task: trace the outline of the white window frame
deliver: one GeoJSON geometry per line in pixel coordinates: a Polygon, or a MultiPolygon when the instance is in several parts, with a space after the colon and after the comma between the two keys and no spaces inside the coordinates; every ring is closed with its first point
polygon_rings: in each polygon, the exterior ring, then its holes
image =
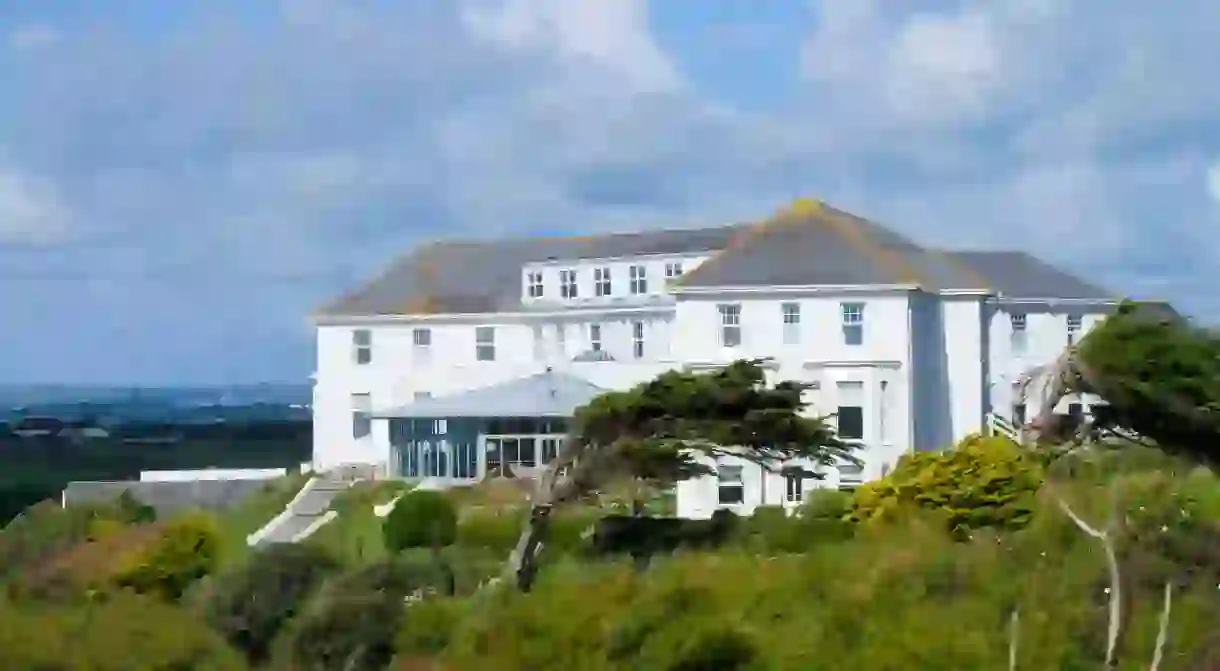
{"type": "Polygon", "coordinates": [[[428,327],[417,327],[412,330],[412,350],[417,361],[424,362],[432,361],[431,360],[432,329],[428,327]]]}
{"type": "Polygon", "coordinates": [[[594,269],[594,292],[596,297],[604,297],[612,295],[612,282],[611,269],[608,267],[599,267],[594,269]]]}
{"type": "Polygon", "coordinates": [[[351,393],[350,398],[352,421],[352,435],[354,440],[361,440],[371,435],[372,429],[371,409],[372,401],[370,393],[351,393]]]}
{"type": "Polygon", "coordinates": [[[732,506],[741,505],[745,503],[744,472],[743,464],[717,464],[717,505],[722,506],[732,506]],[[735,493],[737,500],[726,500],[725,492],[735,493]]]}
{"type": "Polygon", "coordinates": [[[683,274],[683,263],[679,261],[665,263],[665,279],[671,279],[679,277],[683,274]]]}
{"type": "Polygon", "coordinates": [[[786,302],[781,304],[781,317],[783,333],[783,343],[786,345],[792,345],[799,344],[801,340],[801,304],[797,302],[786,302]]]}
{"type": "Polygon", "coordinates": [[[642,321],[635,321],[632,326],[633,332],[633,353],[635,360],[643,359],[645,354],[645,323],[642,321]]]}
{"type": "Polygon", "coordinates": [[[372,331],[369,329],[354,329],[352,332],[352,360],[354,364],[360,366],[372,364],[373,355],[372,348],[372,331]]]}
{"type": "Polygon", "coordinates": [[[603,345],[603,341],[602,324],[598,323],[591,323],[588,327],[588,331],[589,347],[591,351],[596,352],[602,351],[603,345]]]}
{"type": "Polygon", "coordinates": [[[476,361],[483,362],[492,362],[496,360],[495,326],[479,326],[475,328],[475,354],[476,361]]]}
{"type": "Polygon", "coordinates": [[[543,273],[540,271],[529,271],[527,281],[527,290],[529,298],[540,298],[544,296],[544,284],[543,273]]]}
{"type": "Polygon", "coordinates": [[[560,297],[564,299],[575,299],[579,297],[577,274],[576,270],[572,269],[559,270],[560,286],[560,297]]]}
{"type": "Polygon", "coordinates": [[[841,305],[843,341],[846,346],[863,346],[864,340],[865,306],[864,302],[843,302],[841,305]]]}
{"type": "Polygon", "coordinates": [[[1010,313],[1009,316],[1011,331],[1010,332],[1010,348],[1013,353],[1018,354],[1023,354],[1027,351],[1028,345],[1028,316],[1024,313],[1010,313]]]}
{"type": "Polygon", "coordinates": [[[741,305],[737,303],[732,304],[719,304],[717,308],[720,320],[720,346],[728,348],[734,348],[742,345],[741,305]]]}
{"type": "Polygon", "coordinates": [[[629,269],[629,284],[631,294],[636,295],[648,294],[647,267],[643,265],[632,265],[629,269]]]}
{"type": "Polygon", "coordinates": [[[1075,345],[1083,329],[1083,315],[1077,313],[1075,314],[1068,314],[1066,317],[1067,341],[1068,346],[1075,345]]]}

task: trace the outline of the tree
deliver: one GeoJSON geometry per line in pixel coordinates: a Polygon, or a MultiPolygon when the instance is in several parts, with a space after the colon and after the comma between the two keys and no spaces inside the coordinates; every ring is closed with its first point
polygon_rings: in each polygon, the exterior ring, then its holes
{"type": "Polygon", "coordinates": [[[235,647],[245,653],[249,661],[256,665],[265,663],[270,656],[273,642],[287,623],[304,610],[305,604],[325,578],[338,571],[341,564],[324,550],[311,544],[275,543],[255,554],[249,563],[232,572],[218,576],[203,608],[206,621],[235,647]]]}
{"type": "MultiPolygon", "coordinates": [[[[802,416],[807,404],[802,398],[810,385],[789,380],[768,386],[762,360],[739,360],[713,372],[670,371],[629,390],[605,393],[576,411],[572,426],[556,458],[543,470],[531,498],[531,514],[505,569],[505,579],[515,579],[518,588],[528,592],[537,569],[537,556],[548,533],[552,508],[587,496],[615,479],[629,479],[661,486],[717,472],[709,460],[732,455],[773,471],[794,460],[813,468],[834,465],[842,461],[856,462],[851,447],[839,440],[824,418],[802,416]]],[[[821,477],[811,469],[809,477],[821,477]]]]}
{"type": "MultiPolygon", "coordinates": [[[[1029,426],[1032,442],[1043,447],[1067,447],[1056,454],[1070,453],[1106,434],[1115,434],[1150,445],[1171,456],[1220,472],[1220,334],[1194,325],[1168,310],[1125,300],[1112,315],[1084,337],[1076,347],[1068,347],[1054,362],[1029,370],[1019,386],[1018,403],[1025,402],[1035,382],[1042,387],[1037,413],[1029,426]],[[1094,395],[1104,402],[1092,408],[1092,418],[1072,427],[1054,414],[1055,406],[1069,394],[1094,395]]],[[[1125,524],[1118,505],[1118,481],[1111,484],[1112,503],[1109,520],[1103,525],[1091,525],[1073,511],[1062,497],[1055,496],[1060,508],[1082,532],[1096,539],[1105,553],[1110,579],[1106,664],[1114,664],[1120,639],[1123,592],[1117,542],[1125,524]]],[[[1167,580],[1157,655],[1159,661],[1171,605],[1172,584],[1167,580]]]]}
{"type": "Polygon", "coordinates": [[[1020,386],[1017,403],[1025,402],[1034,383],[1039,383],[1043,390],[1030,429],[1034,441],[1055,442],[1064,439],[1075,441],[1111,432],[1153,441],[1160,450],[1220,471],[1220,335],[1145,304],[1126,301],[1107,319],[1087,334],[1076,347],[1069,347],[1051,364],[1034,368],[1025,375],[1020,386]],[[1069,394],[1089,394],[1101,398],[1105,403],[1092,407],[1092,419],[1072,432],[1064,431],[1063,421],[1054,415],[1055,406],[1069,394]]]}

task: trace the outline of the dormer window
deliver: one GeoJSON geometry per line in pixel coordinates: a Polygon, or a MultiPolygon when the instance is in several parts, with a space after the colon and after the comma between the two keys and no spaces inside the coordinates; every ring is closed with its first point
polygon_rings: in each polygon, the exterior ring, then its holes
{"type": "Polygon", "coordinates": [[[594,277],[595,295],[599,297],[610,296],[612,292],[611,275],[610,268],[606,267],[594,269],[594,277]]]}
{"type": "Polygon", "coordinates": [[[677,261],[675,262],[669,262],[665,264],[665,277],[668,279],[679,277],[683,274],[683,266],[681,261],[677,261]]]}
{"type": "Polygon", "coordinates": [[[632,265],[629,270],[630,280],[630,292],[635,295],[646,294],[648,290],[647,283],[646,266],[640,265],[632,265]]]}
{"type": "Polygon", "coordinates": [[[574,299],[578,297],[577,275],[575,270],[568,269],[559,271],[560,285],[560,296],[564,299],[574,299]]]}
{"type": "Polygon", "coordinates": [[[528,296],[531,298],[541,298],[544,294],[543,273],[540,271],[532,271],[528,273],[528,296]]]}

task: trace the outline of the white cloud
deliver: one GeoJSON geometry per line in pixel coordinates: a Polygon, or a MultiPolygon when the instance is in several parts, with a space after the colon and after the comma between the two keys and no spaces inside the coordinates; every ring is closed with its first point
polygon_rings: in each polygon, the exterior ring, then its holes
{"type": "MultiPolygon", "coordinates": [[[[1211,288],[1191,277],[1215,275],[1220,245],[1210,241],[1220,215],[1201,183],[1216,191],[1217,175],[1200,156],[1220,156],[1220,136],[1202,126],[1220,105],[1211,64],[1220,61],[1219,4],[1198,0],[1161,6],[1126,0],[982,0],[973,4],[821,0],[800,55],[801,77],[789,106],[743,111],[708,96],[699,81],[723,75],[688,53],[689,35],[659,35],[644,0],[423,0],[401,3],[341,3],[325,0],[287,0],[278,21],[243,25],[240,11],[153,36],[77,34],[39,58],[0,60],[0,77],[13,93],[0,132],[10,170],[0,173],[0,240],[86,236],[113,240],[109,248],[61,254],[47,273],[93,272],[116,277],[116,288],[97,299],[97,316],[129,314],[122,301],[141,304],[182,291],[188,305],[213,304],[215,322],[262,324],[297,317],[421,238],[719,223],[762,214],[796,194],[813,194],[882,221],[931,244],[1026,248],[1082,268],[1122,290],[1149,286],[1203,303],[1211,288]],[[268,298],[251,296],[251,286],[265,286],[268,298]]],[[[40,302],[70,305],[77,295],[60,283],[38,286],[40,302]]],[[[759,78],[782,76],[760,68],[759,78]]]]}
{"type": "Polygon", "coordinates": [[[49,181],[24,174],[14,168],[0,165],[0,244],[19,245],[46,245],[64,242],[69,236],[71,225],[71,213],[68,207],[61,201],[56,189],[49,181]]]}
{"type": "Polygon", "coordinates": [[[61,35],[58,30],[48,25],[42,24],[32,24],[19,27],[10,32],[8,36],[8,44],[14,51],[29,51],[53,45],[61,39],[61,35]]]}
{"type": "Polygon", "coordinates": [[[495,0],[468,2],[462,15],[476,37],[492,40],[508,48],[545,50],[565,65],[580,70],[591,65],[622,77],[621,85],[639,92],[655,92],[672,90],[681,84],[681,78],[673,62],[660,48],[652,37],[648,24],[648,6],[646,0],[587,0],[580,2],[561,0],[495,0]]]}
{"type": "Polygon", "coordinates": [[[1210,166],[1206,173],[1206,187],[1208,195],[1213,199],[1217,205],[1220,205],[1220,160],[1210,166]]]}

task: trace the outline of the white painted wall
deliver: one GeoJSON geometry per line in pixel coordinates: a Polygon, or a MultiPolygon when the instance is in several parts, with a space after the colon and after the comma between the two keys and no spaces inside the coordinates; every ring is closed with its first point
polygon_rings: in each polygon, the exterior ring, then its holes
{"type": "MultiPolygon", "coordinates": [[[[717,366],[741,358],[766,357],[774,359],[774,379],[793,379],[818,385],[811,393],[811,414],[830,414],[838,408],[840,383],[859,383],[865,412],[863,480],[879,477],[903,454],[915,449],[938,449],[982,429],[986,413],[1010,404],[1010,380],[1034,363],[1053,359],[1066,342],[1066,308],[1033,305],[1007,306],[983,296],[942,296],[920,292],[813,289],[805,291],[786,290],[684,294],[645,305],[539,309],[491,317],[444,315],[392,319],[358,325],[319,325],[314,406],[314,462],[319,470],[345,463],[386,463],[389,459],[388,421],[374,420],[371,435],[357,441],[352,434],[352,394],[368,394],[375,411],[408,404],[421,392],[437,396],[487,386],[543,371],[547,366],[574,374],[606,389],[624,389],[672,368],[717,366]],[[845,343],[841,310],[844,302],[864,303],[863,342],[856,346],[845,343]],[[719,304],[740,305],[742,341],[738,347],[723,346],[719,304]],[[1011,352],[1009,310],[1026,311],[1029,346],[1024,356],[1011,352]],[[571,362],[573,356],[590,348],[590,324],[602,324],[602,347],[616,362],[571,362]],[[496,361],[476,361],[476,328],[495,327],[496,361]],[[355,364],[353,331],[361,327],[371,332],[372,361],[366,365],[355,364]],[[637,361],[633,354],[632,331],[634,321],[645,322],[645,356],[637,361]],[[799,304],[801,321],[787,338],[782,305],[799,304]],[[426,350],[413,344],[414,329],[431,329],[431,344],[426,350]]],[[[681,484],[678,504],[684,515],[707,516],[718,506],[715,477],[681,484]]],[[[747,467],[747,510],[764,502],[782,504],[786,483],[774,473],[763,488],[761,470],[747,467]]],[[[1085,331],[1100,319],[1104,308],[1085,310],[1085,331]]],[[[665,259],[654,259],[660,270],[649,270],[649,283],[663,278],[665,259]]],[[[614,275],[615,287],[627,291],[626,265],[614,275]]],[[[558,262],[539,266],[553,271],[568,265],[558,262]]],[[[837,472],[822,483],[837,486],[837,472]]],[[[557,292],[557,275],[546,290],[557,292]]]]}
{"type": "Polygon", "coordinates": [[[599,259],[562,259],[524,265],[521,274],[521,294],[523,304],[536,308],[541,305],[594,307],[611,305],[624,300],[639,300],[641,296],[630,293],[630,266],[643,266],[645,271],[647,293],[642,296],[662,296],[666,294],[666,264],[676,263],[681,265],[682,274],[689,273],[709,258],[709,253],[656,255],[599,259]],[[561,299],[560,280],[560,271],[573,270],[576,274],[577,299],[561,299]],[[596,268],[609,268],[611,280],[611,294],[597,297],[594,282],[596,268]],[[530,273],[542,272],[543,284],[543,296],[539,298],[530,297],[528,290],[530,273]]]}
{"type": "MultiPolygon", "coordinates": [[[[994,303],[990,305],[989,334],[990,345],[989,360],[989,394],[993,411],[1010,418],[1014,394],[1014,383],[1031,368],[1054,360],[1067,344],[1067,316],[1074,313],[1082,316],[1082,335],[1098,325],[1113,308],[1103,305],[1072,305],[1028,302],[1022,303],[994,303]],[[1024,314],[1026,321],[1026,345],[1023,351],[1014,348],[1012,321],[1012,313],[1024,314]]],[[[1074,396],[1063,400],[1056,409],[1063,412],[1067,405],[1078,400],[1074,396]]],[[[1035,384],[1030,387],[1031,398],[1040,398],[1041,385],[1035,384]]],[[[1093,399],[1085,398],[1086,405],[1093,399]]]]}
{"type": "Polygon", "coordinates": [[[254,480],[271,479],[287,475],[287,468],[249,469],[216,469],[176,470],[163,470],[141,471],[138,479],[143,482],[182,482],[224,480],[254,480]]]}

